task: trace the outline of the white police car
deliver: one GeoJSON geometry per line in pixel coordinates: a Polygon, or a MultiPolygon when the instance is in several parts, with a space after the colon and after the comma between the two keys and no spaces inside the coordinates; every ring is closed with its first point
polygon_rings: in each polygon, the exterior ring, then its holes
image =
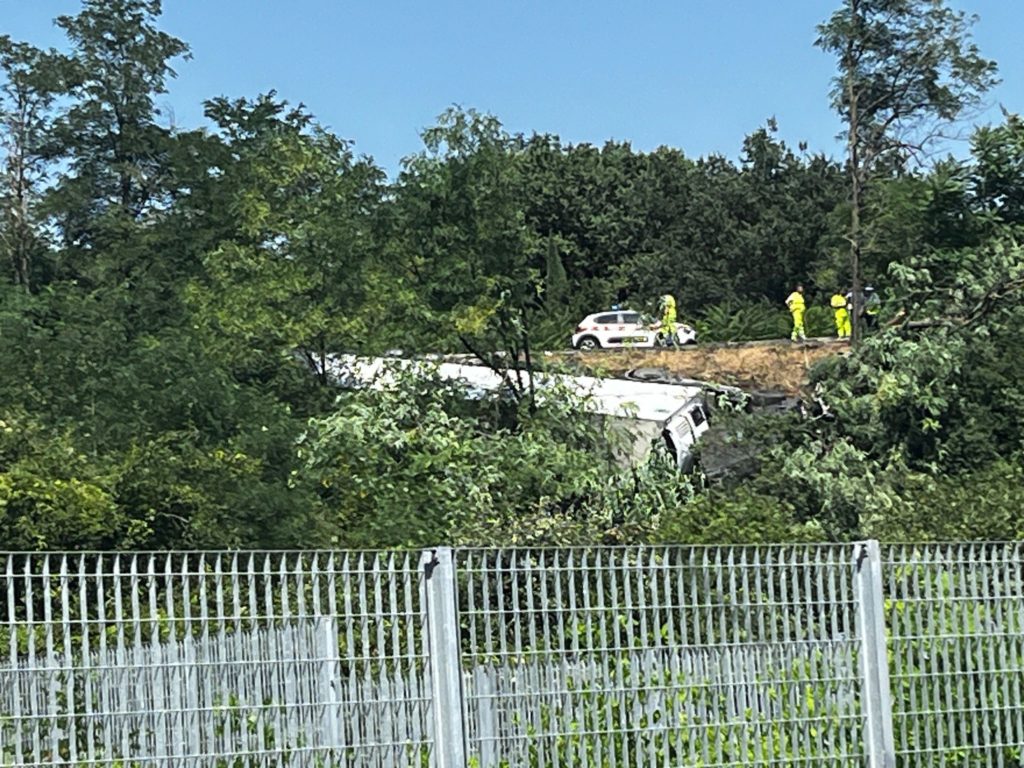
{"type": "MultiPolygon", "coordinates": [[[[656,326],[645,323],[639,312],[628,310],[610,310],[589,315],[579,323],[571,339],[571,347],[582,350],[591,350],[601,348],[606,348],[671,346],[672,344],[656,326]]],[[[696,344],[697,334],[693,327],[677,322],[675,345],[696,344]]]]}

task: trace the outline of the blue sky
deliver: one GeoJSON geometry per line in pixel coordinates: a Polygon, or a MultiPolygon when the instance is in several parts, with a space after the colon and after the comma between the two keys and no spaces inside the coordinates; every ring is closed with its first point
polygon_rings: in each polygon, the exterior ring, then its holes
{"type": "MultiPolygon", "coordinates": [[[[640,0],[633,2],[546,0],[435,0],[416,2],[409,0],[164,0],[163,28],[190,44],[194,60],[177,65],[179,76],[160,102],[184,128],[203,124],[201,101],[212,96],[251,96],[272,89],[293,103],[302,102],[332,131],[355,142],[356,152],[371,155],[393,177],[403,157],[421,149],[419,134],[451,103],[496,114],[510,132],[557,133],[566,142],[630,141],[639,151],[673,145],[693,157],[716,153],[737,157],[743,138],[775,115],[783,138],[793,146],[805,139],[812,150],[838,156],[841,150],[834,137],[841,127],[827,102],[834,61],[813,46],[816,25],[828,17],[839,0],[640,0]]],[[[955,6],[982,17],[973,32],[983,54],[998,61],[1003,82],[990,96],[991,106],[979,122],[999,122],[998,103],[1013,111],[1024,112],[1024,59],[1019,50],[1019,35],[1024,26],[1024,2],[1013,0],[954,0],[955,6]]],[[[78,12],[78,0],[0,0],[0,31],[41,46],[63,46],[62,34],[51,25],[55,15],[78,12]]]]}

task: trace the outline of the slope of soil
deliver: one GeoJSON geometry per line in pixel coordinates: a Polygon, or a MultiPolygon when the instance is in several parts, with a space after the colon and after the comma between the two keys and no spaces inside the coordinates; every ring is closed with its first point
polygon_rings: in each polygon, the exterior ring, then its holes
{"type": "Polygon", "coordinates": [[[687,347],[678,350],[664,349],[605,350],[574,354],[578,364],[588,372],[600,375],[620,375],[633,368],[662,368],[680,376],[749,389],[776,390],[795,395],[807,381],[807,373],[813,364],[824,357],[847,353],[847,343],[831,339],[813,339],[803,344],[794,344],[787,341],[774,341],[703,345],[687,347]]]}

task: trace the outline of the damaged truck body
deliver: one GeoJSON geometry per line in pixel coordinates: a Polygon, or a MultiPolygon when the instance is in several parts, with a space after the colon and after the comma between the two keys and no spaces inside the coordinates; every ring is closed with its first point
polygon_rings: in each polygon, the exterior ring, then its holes
{"type": "MultiPolygon", "coordinates": [[[[641,464],[657,451],[665,451],[680,471],[689,472],[694,468],[695,444],[709,428],[706,398],[707,386],[700,382],[662,383],[639,380],[536,373],[534,382],[540,398],[566,391],[579,400],[582,410],[609,423],[622,438],[615,447],[616,458],[622,464],[632,466],[641,464]]],[[[515,372],[507,371],[501,374],[485,366],[412,360],[400,358],[372,358],[340,355],[332,357],[328,365],[328,376],[333,383],[344,388],[383,387],[394,386],[402,375],[420,375],[457,385],[465,391],[468,398],[480,398],[508,391],[515,372]]]]}

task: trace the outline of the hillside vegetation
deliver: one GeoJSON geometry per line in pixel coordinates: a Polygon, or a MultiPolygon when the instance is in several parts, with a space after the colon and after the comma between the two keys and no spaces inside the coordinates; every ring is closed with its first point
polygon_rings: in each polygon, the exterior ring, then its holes
{"type": "MultiPolygon", "coordinates": [[[[510,135],[495,116],[456,107],[442,113],[394,180],[306,111],[269,93],[207,100],[204,127],[170,129],[155,107],[177,67],[187,66],[188,44],[161,30],[159,0],[85,0],[78,14],[56,19],[68,42],[56,51],[0,36],[0,251],[7,266],[0,302],[0,548],[413,547],[435,544],[778,541],[808,539],[1018,537],[1024,503],[1024,343],[1020,330],[1024,291],[1024,124],[1016,114],[974,132],[970,158],[915,165],[916,150],[972,106],[991,81],[995,68],[970,47],[964,17],[917,13],[944,3],[908,0],[894,16],[872,0],[843,5],[819,30],[825,51],[857,50],[863,58],[838,55],[834,107],[850,138],[848,159],[785,145],[771,120],[744,139],[737,161],[666,147],[639,153],[627,143],[567,144],[552,134],[510,135]],[[678,474],[662,461],[622,472],[614,463],[613,436],[584,418],[573,398],[534,400],[530,374],[547,351],[560,351],[580,317],[617,303],[653,313],[660,294],[676,296],[681,320],[696,325],[704,342],[778,339],[789,332],[783,300],[798,281],[807,287],[809,334],[830,335],[829,295],[870,281],[883,297],[880,325],[844,355],[797,347],[713,348],[677,353],[689,376],[803,390],[828,403],[832,419],[721,413],[722,430],[757,455],[751,471],[714,483],[678,474]],[[331,353],[380,354],[396,347],[410,353],[469,353],[496,367],[517,359],[521,374],[505,397],[473,404],[444,386],[416,381],[385,391],[338,392],[324,367],[331,353]],[[895,23],[884,51],[861,32],[895,23]]],[[[619,368],[641,363],[628,355],[595,363],[619,368]]]]}

